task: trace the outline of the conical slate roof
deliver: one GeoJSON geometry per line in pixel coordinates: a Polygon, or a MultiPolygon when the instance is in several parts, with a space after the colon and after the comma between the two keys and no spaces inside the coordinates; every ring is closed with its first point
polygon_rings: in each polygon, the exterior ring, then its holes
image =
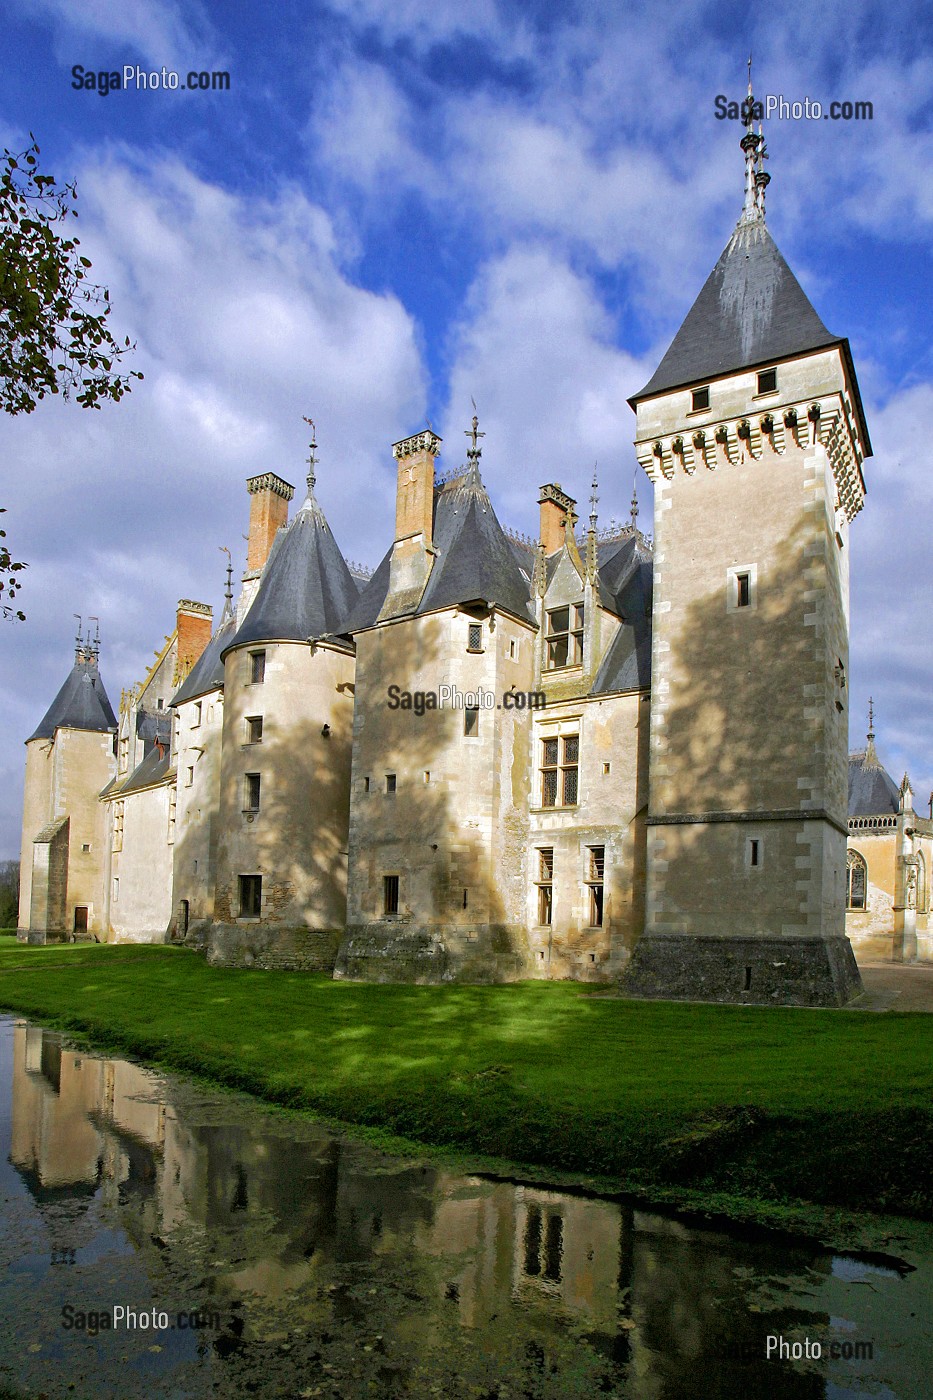
{"type": "Polygon", "coordinates": [[[900,810],[900,789],[880,763],[874,748],[873,736],[870,736],[868,749],[850,755],[848,777],[848,817],[875,816],[895,814],[900,810]]]}
{"type": "MultiPolygon", "coordinates": [[[[471,467],[461,475],[435,489],[433,532],[433,542],[436,552],[434,564],[423,594],[412,614],[419,615],[479,600],[533,621],[530,579],[519,564],[515,550],[502,529],[476,467],[471,467]]],[[[391,548],[362,593],[349,621],[353,632],[374,625],[389,592],[391,548]]]]}
{"type": "Polygon", "coordinates": [[[59,727],[94,732],[114,732],[117,727],[117,722],[94,660],[84,660],[79,654],[72,670],[37,728],[28,741],[52,738],[59,727]]]}
{"type": "Polygon", "coordinates": [[[844,346],[848,356],[847,342],[827,331],[773,240],[762,218],[740,222],[649,383],[629,401],[633,406],[642,399],[722,375],[836,345],[844,346]]]}
{"type": "Polygon", "coordinates": [[[303,641],[347,634],[350,614],[360,594],[319,506],[311,491],[292,522],[277,538],[269,557],[255,598],[238,631],[223,644],[221,656],[240,645],[279,640],[303,641]]]}

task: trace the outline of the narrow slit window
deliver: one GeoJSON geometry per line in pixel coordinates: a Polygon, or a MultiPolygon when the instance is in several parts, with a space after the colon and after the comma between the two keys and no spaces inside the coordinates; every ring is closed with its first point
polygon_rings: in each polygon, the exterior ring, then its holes
{"type": "Polygon", "coordinates": [[[397,915],[399,911],[399,877],[396,873],[383,876],[383,913],[388,916],[397,915]]]}
{"type": "Polygon", "coordinates": [[[250,682],[253,684],[260,684],[264,682],[265,676],[266,654],[264,650],[250,653],[249,658],[249,670],[250,682]]]}
{"type": "Polygon", "coordinates": [[[751,867],[757,867],[760,862],[760,846],[758,840],[753,839],[750,841],[749,858],[751,867]]]}
{"type": "Polygon", "coordinates": [[[470,706],[465,708],[464,713],[464,733],[465,737],[477,737],[479,729],[479,707],[470,706]]]}
{"type": "Polygon", "coordinates": [[[385,790],[386,794],[395,794],[397,790],[397,775],[394,773],[389,773],[385,775],[385,790]]]}
{"type": "Polygon", "coordinates": [[[747,573],[738,573],[736,576],[736,607],[743,608],[750,606],[751,596],[751,586],[750,575],[747,573]]]}
{"type": "Polygon", "coordinates": [[[244,800],[244,810],[251,812],[258,812],[260,808],[261,794],[261,775],[257,773],[247,773],[245,777],[244,800]]]}

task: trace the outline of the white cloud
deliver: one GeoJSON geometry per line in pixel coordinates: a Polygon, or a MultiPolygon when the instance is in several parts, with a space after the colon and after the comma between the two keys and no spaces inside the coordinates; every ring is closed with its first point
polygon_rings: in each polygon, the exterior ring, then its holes
{"type": "Polygon", "coordinates": [[[79,36],[98,42],[94,52],[112,53],[125,45],[127,52],[121,57],[120,64],[141,58],[156,68],[204,67],[219,54],[217,41],[203,6],[195,0],[181,5],[168,0],[122,0],[117,4],[109,0],[18,0],[25,13],[45,16],[55,22],[59,38],[67,37],[71,44],[79,36]]]}
{"type": "MultiPolygon", "coordinates": [[[[44,402],[32,415],[0,421],[0,452],[9,470],[2,490],[13,553],[29,560],[22,600],[29,619],[25,626],[0,628],[0,705],[8,719],[0,751],[0,775],[17,789],[22,739],[33,729],[70,668],[73,611],[101,617],[102,671],[113,700],[142,673],[154,647],[173,626],[175,602],[181,595],[219,602],[225,562],[217,547],[228,544],[240,572],[248,517],[244,479],[273,469],[304,491],[307,432],[301,414],[316,418],[320,448],[318,492],[339,543],[349,556],[376,563],[393,528],[394,474],[390,442],[423,420],[425,379],[412,320],[396,298],[354,286],[342,270],[330,220],[293,188],[284,188],[263,201],[234,197],[202,181],[174,160],[135,165],[117,156],[82,171],[82,250],[92,258],[95,275],[110,287],[119,328],[139,340],[133,364],[147,376],[122,403],[91,413],[56,400],[44,402]]],[[[16,804],[5,803],[0,849],[11,854],[18,846],[16,804]]]]}
{"type": "Polygon", "coordinates": [[[516,248],[482,268],[470,293],[465,316],[451,335],[450,399],[444,415],[445,461],[449,469],[461,461],[474,396],[485,432],[483,474],[502,522],[532,533],[537,529],[537,486],[556,479],[583,503],[588,498],[595,459],[600,463],[602,522],[626,514],[636,464],[632,447],[634,416],[625,399],[648,379],[649,369],[614,345],[615,330],[591,284],[546,249],[516,248]]]}

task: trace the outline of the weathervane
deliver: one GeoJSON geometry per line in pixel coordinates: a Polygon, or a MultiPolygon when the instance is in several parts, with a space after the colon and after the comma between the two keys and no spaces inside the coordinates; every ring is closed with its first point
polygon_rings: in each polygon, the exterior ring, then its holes
{"type": "Polygon", "coordinates": [[[470,396],[474,411],[471,428],[463,432],[471,440],[471,444],[466,453],[472,471],[478,474],[479,464],[482,450],[478,443],[479,439],[485,436],[485,432],[479,430],[478,425],[479,421],[477,413],[475,400],[470,396]]]}
{"type": "Polygon", "coordinates": [[[757,109],[754,100],[751,73],[752,57],[750,53],[748,60],[748,77],[747,94],[743,109],[745,120],[746,130],[740,144],[745,156],[745,198],[740,223],[760,221],[764,215],[764,191],[771,178],[763,168],[763,160],[768,158],[760,123],[758,134],[754,130],[754,117],[757,109]]]}
{"type": "Polygon", "coordinates": [[[598,463],[594,461],[594,468],[590,501],[590,526],[593,531],[596,531],[597,517],[597,507],[599,499],[597,492],[598,486],[597,469],[598,463]]]}
{"type": "Polygon", "coordinates": [[[231,551],[226,546],[218,546],[219,550],[227,555],[225,598],[225,611],[232,608],[232,598],[233,594],[232,577],[233,572],[231,551]]]}
{"type": "Polygon", "coordinates": [[[631,527],[635,529],[639,511],[639,507],[637,495],[637,473],[633,478],[633,491],[630,505],[631,517],[631,527]]]}
{"type": "Polygon", "coordinates": [[[303,420],[311,427],[311,440],[308,459],[309,469],[307,480],[309,495],[313,493],[316,482],[315,468],[317,463],[317,459],[315,455],[317,446],[316,439],[316,429],[313,420],[309,417],[303,415],[303,420]]]}

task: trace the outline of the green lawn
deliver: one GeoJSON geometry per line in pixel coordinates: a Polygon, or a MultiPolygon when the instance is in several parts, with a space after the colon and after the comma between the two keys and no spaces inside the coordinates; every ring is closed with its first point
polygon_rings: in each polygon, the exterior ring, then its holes
{"type": "Polygon", "coordinates": [[[403,987],[340,983],[321,976],[213,969],[187,950],[80,945],[30,948],[0,940],[0,1005],[87,1034],[100,1043],[249,1090],[275,1102],[424,1141],[565,1172],[601,1175],[649,1196],[686,1190],[728,1206],[729,1200],[781,1208],[796,1202],[933,1217],[933,1017],[632,1002],[595,995],[578,984],[533,982],[497,987],[403,987]]]}

